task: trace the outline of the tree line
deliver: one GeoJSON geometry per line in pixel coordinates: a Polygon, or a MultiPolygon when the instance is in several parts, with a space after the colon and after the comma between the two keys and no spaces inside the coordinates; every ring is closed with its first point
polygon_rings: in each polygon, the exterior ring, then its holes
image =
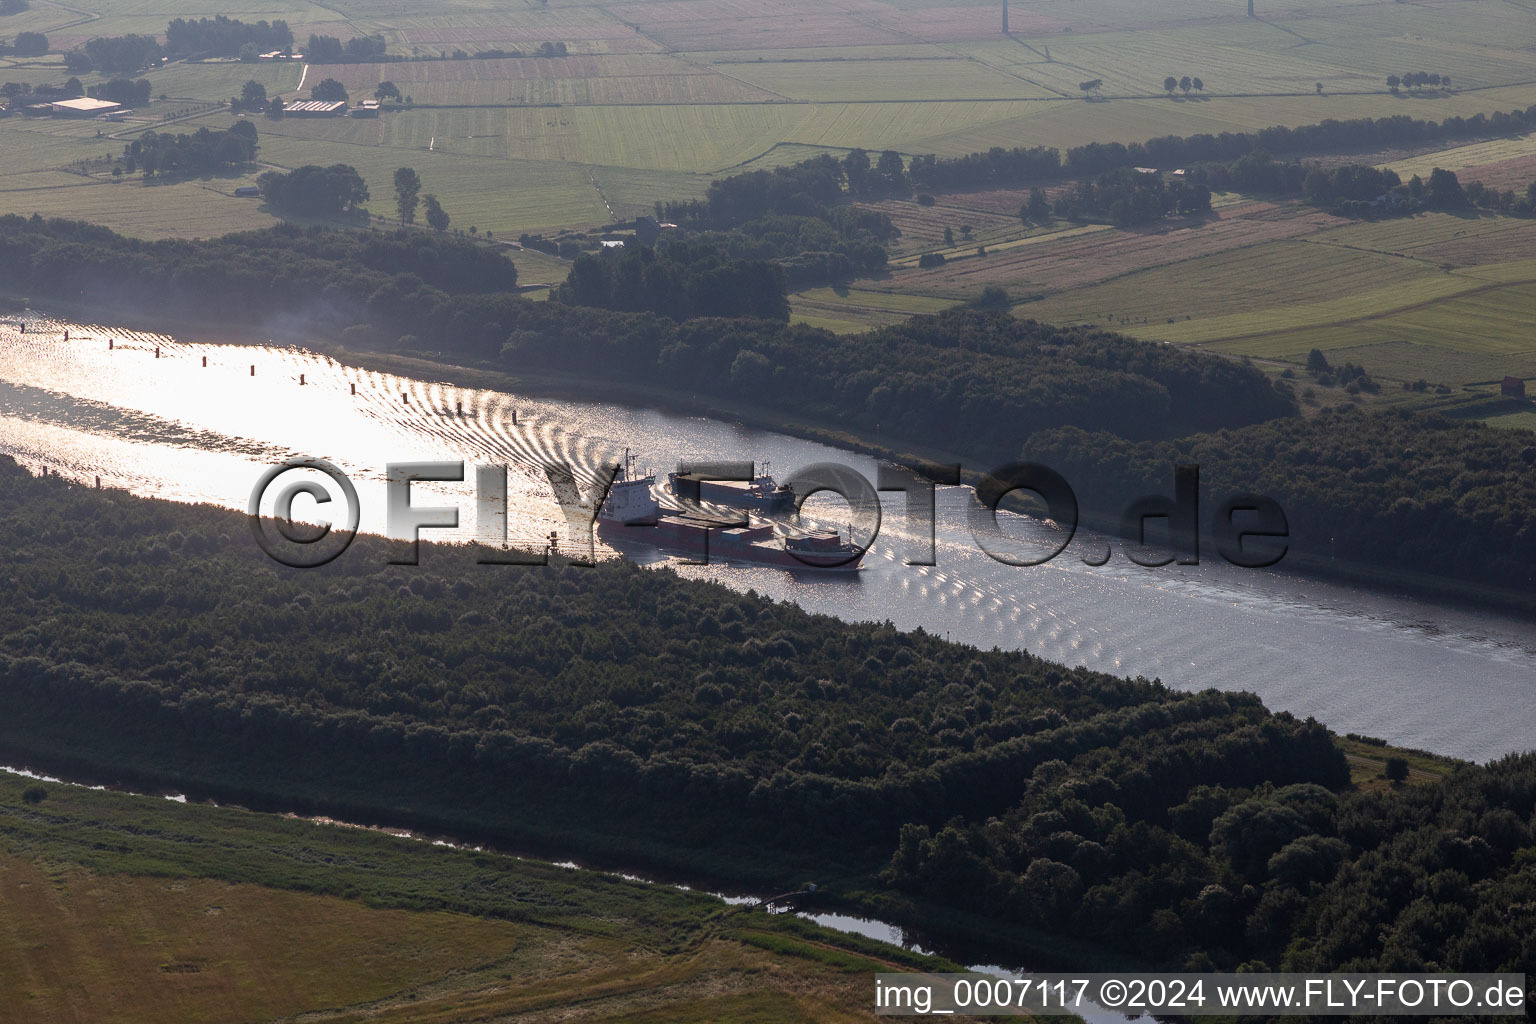
{"type": "Polygon", "coordinates": [[[1338,153],[1453,140],[1494,137],[1526,132],[1536,128],[1535,105],[1522,110],[1450,117],[1438,122],[1397,115],[1381,118],[1331,119],[1312,125],[1268,127],[1254,132],[1201,133],[1189,136],[1165,136],[1134,143],[1090,143],[1060,151],[1049,147],[995,147],[986,152],[950,158],[922,155],[913,157],[905,171],[913,187],[929,189],[1013,188],[1069,178],[1091,178],[1119,168],[1141,166],[1173,169],[1206,163],[1229,163],[1261,150],[1274,156],[1338,153]]]}
{"type": "Polygon", "coordinates": [[[167,23],[164,46],[152,35],[130,34],[115,37],[97,36],[64,53],[65,66],[75,75],[95,71],[105,74],[131,74],[156,64],[162,56],[174,58],[235,57],[254,59],[258,53],[278,50],[287,52],[292,49],[293,33],[284,20],[246,22],[220,15],[213,18],[177,18],[167,23]]]}
{"type": "Polygon", "coordinates": [[[294,36],[287,22],[280,19],[269,22],[263,20],[248,24],[222,15],[211,18],[188,19],[176,18],[169,23],[165,32],[165,51],[172,56],[202,57],[213,56],[239,56],[244,51],[251,53],[278,51],[288,52],[293,48],[294,36]]]}

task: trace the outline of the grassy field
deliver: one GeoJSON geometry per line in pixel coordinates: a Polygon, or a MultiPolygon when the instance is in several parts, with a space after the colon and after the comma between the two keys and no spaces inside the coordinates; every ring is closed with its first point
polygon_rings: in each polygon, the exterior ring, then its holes
{"type": "Polygon", "coordinates": [[[154,1020],[198,1022],[274,1020],[411,1022],[520,1019],[780,1022],[869,1020],[869,976],[873,971],[928,963],[901,950],[815,927],[799,919],[732,908],[709,897],[526,860],[403,840],[366,830],[322,826],[308,821],[48,784],[41,804],[22,801],[31,780],[0,774],[0,1020],[113,1024],[154,1020]]]}
{"type": "Polygon", "coordinates": [[[915,315],[932,314],[954,305],[945,299],[860,288],[814,288],[790,295],[792,321],[826,328],[837,333],[856,333],[905,320],[915,315]]]}
{"type": "Polygon", "coordinates": [[[1362,738],[1339,737],[1336,742],[1344,752],[1350,768],[1352,784],[1367,791],[1388,788],[1393,784],[1384,777],[1387,757],[1401,757],[1409,763],[1408,785],[1431,783],[1448,775],[1461,763],[1454,759],[1420,751],[1403,749],[1366,741],[1362,738]]]}

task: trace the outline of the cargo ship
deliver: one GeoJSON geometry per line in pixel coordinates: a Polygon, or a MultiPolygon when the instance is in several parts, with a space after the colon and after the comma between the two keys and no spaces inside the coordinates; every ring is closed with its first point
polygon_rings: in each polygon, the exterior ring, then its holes
{"type": "MultiPolygon", "coordinates": [[[[695,481],[699,500],[776,518],[789,515],[796,511],[796,494],[791,486],[778,484],[768,472],[768,466],[765,462],[762,472],[749,481],[695,481]]],[[[672,472],[667,479],[667,491],[674,496],[679,495],[678,474],[672,472]]]]}
{"type": "Polygon", "coordinates": [[[665,509],[655,495],[655,474],[634,472],[634,459],[626,454],[625,463],[616,476],[596,520],[597,533],[606,540],[638,543],[688,555],[698,561],[765,564],[793,571],[820,572],[846,572],[858,570],[865,550],[843,539],[838,532],[820,529],[794,530],[786,526],[781,536],[780,527],[744,512],[737,514],[712,514],[700,509],[665,509]]]}

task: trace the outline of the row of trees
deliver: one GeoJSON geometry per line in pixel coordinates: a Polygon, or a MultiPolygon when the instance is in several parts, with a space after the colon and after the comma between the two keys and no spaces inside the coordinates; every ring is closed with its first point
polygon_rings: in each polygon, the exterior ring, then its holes
{"type": "Polygon", "coordinates": [[[1335,120],[1293,127],[1277,126],[1256,131],[1157,137],[1142,143],[1090,143],[1061,151],[1048,147],[1001,148],[954,158],[920,155],[911,160],[905,172],[910,186],[927,190],[1018,187],[1070,178],[1088,178],[1124,167],[1186,168],[1201,163],[1227,163],[1261,152],[1276,156],[1335,153],[1515,134],[1536,129],[1536,107],[1469,117],[1453,116],[1437,123],[1405,116],[1335,120]]]}
{"type": "Polygon", "coordinates": [[[1301,195],[1309,202],[1341,215],[1374,217],[1406,214],[1419,209],[1458,210],[1473,205],[1521,216],[1532,216],[1536,209],[1536,184],[1519,195],[1509,189],[1501,192],[1474,182],[1464,187],[1455,172],[1435,167],[1427,181],[1415,174],[1406,184],[1395,171],[1361,164],[1344,164],[1326,168],[1313,162],[1279,162],[1262,149],[1229,164],[1199,165],[1188,170],[1187,180],[1216,189],[1254,194],[1301,195]]]}
{"type": "Polygon", "coordinates": [[[1400,76],[1395,74],[1387,76],[1386,83],[1390,92],[1397,94],[1403,87],[1415,91],[1419,91],[1426,87],[1450,89],[1451,85],[1451,80],[1449,76],[1421,71],[1406,72],[1400,76]]]}
{"type": "Polygon", "coordinates": [[[381,35],[357,36],[343,41],[336,37],[326,35],[310,34],[304,56],[307,61],[318,64],[369,61],[382,56],[388,48],[385,39],[381,35]]]}
{"type": "Polygon", "coordinates": [[[1169,75],[1163,81],[1163,87],[1166,93],[1171,97],[1176,89],[1181,90],[1186,98],[1192,89],[1198,92],[1204,92],[1204,84],[1201,78],[1186,75],[1179,78],[1169,75]]]}
{"type": "Polygon", "coordinates": [[[396,170],[393,177],[397,211],[402,225],[415,224],[418,207],[423,209],[425,220],[434,231],[443,232],[450,226],[451,218],[443,208],[436,195],[429,193],[423,196],[421,179],[414,169],[402,167],[396,170]]]}

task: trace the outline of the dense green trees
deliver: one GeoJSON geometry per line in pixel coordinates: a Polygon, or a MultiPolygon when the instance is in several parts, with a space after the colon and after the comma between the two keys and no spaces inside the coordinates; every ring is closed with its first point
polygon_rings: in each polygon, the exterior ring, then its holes
{"type": "Polygon", "coordinates": [[[12,46],[17,56],[36,56],[49,52],[49,43],[45,34],[33,31],[18,33],[13,41],[12,46]]]}
{"type": "Polygon", "coordinates": [[[350,98],[344,86],[336,79],[327,77],[313,87],[311,91],[311,99],[329,102],[345,102],[350,98]]]}
{"type": "MultiPolygon", "coordinates": [[[[217,241],[172,240],[149,242],[124,238],[105,229],[76,222],[0,216],[0,249],[11,280],[39,295],[83,294],[100,297],[128,293],[169,313],[221,317],[228,323],[260,323],[273,309],[330,297],[340,303],[342,316],[364,315],[372,297],[382,318],[405,314],[404,327],[426,334],[454,331],[470,314],[452,307],[449,296],[494,293],[509,304],[532,305],[502,294],[516,287],[516,267],[497,250],[423,232],[371,233],[287,226],[227,236],[217,241]],[[442,320],[431,327],[442,306],[442,320]]],[[[505,336],[499,330],[487,354],[496,353],[505,336]]],[[[338,329],[357,320],[330,321],[338,329]]]]}
{"type": "Polygon", "coordinates": [[[1190,786],[1341,785],[1343,759],[1321,727],[1267,712],[1251,694],[1180,694],[1156,685],[1047,664],[1026,654],[978,651],[883,625],[847,625],[782,604],[614,561],[591,569],[477,567],[473,550],[429,549],[419,570],[388,566],[387,543],[364,538],[338,563],[307,574],[281,569],[254,549],[241,516],[71,487],[0,463],[0,525],[14,546],[11,597],[0,611],[0,750],[232,791],[267,801],[302,800],[412,812],[434,805],[445,819],[490,807],[482,827],[507,836],[540,823],[665,846],[708,832],[717,867],[730,870],[730,847],[748,843],[875,871],[891,856],[904,826],[938,829],[957,814],[977,821],[1005,812],[1057,765],[1095,766],[1081,799],[1120,801],[1130,821],[1182,798],[1190,786]]]}
{"type": "Polygon", "coordinates": [[[562,853],[623,850],[627,861],[681,864],[722,877],[798,884],[803,863],[930,929],[956,910],[1066,938],[1155,967],[1263,965],[1285,970],[1519,970],[1536,955],[1536,754],[1459,767],[1442,783],[1350,791],[1345,761],[1325,728],[1268,711],[1248,693],[1181,693],[996,650],[984,652],[878,624],[848,625],[783,604],[615,561],[591,568],[476,566],[474,550],[430,547],[416,569],[388,565],[389,543],[362,537],[341,561],[315,572],[283,571],[254,550],[240,514],[150,501],[32,476],[0,460],[0,529],[9,540],[8,600],[0,608],[0,754],[48,767],[161,784],[249,803],[464,831],[508,842],[558,841],[562,853]]]}
{"type": "Polygon", "coordinates": [[[160,45],[153,36],[136,34],[117,37],[94,37],[73,53],[83,54],[87,67],[81,68],[78,61],[70,66],[71,71],[94,70],[106,75],[131,75],[156,64],[161,53],[160,45]]]}
{"type": "Polygon", "coordinates": [[[211,18],[187,19],[178,17],[169,23],[165,32],[167,52],[174,56],[236,56],[244,46],[252,46],[259,52],[291,50],[294,40],[292,32],[287,23],[281,19],[270,22],[263,20],[248,24],[222,15],[211,18]]]}
{"type": "Polygon", "coordinates": [[[1035,434],[1026,447],[1027,457],[1044,462],[1066,475],[1089,508],[1108,517],[1140,494],[1167,492],[1172,464],[1200,464],[1203,485],[1213,493],[1260,492],[1277,500],[1285,509],[1295,552],[1525,590],[1536,580],[1536,449],[1531,434],[1404,411],[1370,414],[1346,407],[1304,419],[1290,418],[1168,442],[1131,444],[1105,434],[1066,429],[1035,434]]]}
{"type": "Polygon", "coordinates": [[[372,60],[384,55],[387,45],[383,37],[378,35],[351,37],[343,43],[339,38],[325,35],[310,34],[304,56],[313,63],[340,63],[372,60]]]}
{"type": "Polygon", "coordinates": [[[1091,216],[1106,217],[1119,228],[1146,225],[1169,215],[1196,215],[1210,210],[1211,192],[1205,185],[1177,180],[1165,181],[1160,174],[1139,172],[1129,167],[1102,174],[1092,181],[1081,181],[1058,197],[1054,208],[1059,215],[1075,219],[1091,216]]]}
{"type": "Polygon", "coordinates": [[[286,212],[309,217],[337,217],[351,214],[368,201],[369,194],[366,184],[356,170],[348,165],[338,164],[327,167],[307,165],[286,173],[273,171],[263,173],[257,180],[264,198],[286,212]]]}
{"type": "Polygon", "coordinates": [[[723,258],[709,245],[672,245],[664,253],[637,245],[627,245],[577,257],[566,280],[556,289],[554,297],[565,303],[633,312],[651,311],[678,321],[700,316],[747,316],[786,321],[790,315],[782,273],[764,261],[723,258]]]}
{"type": "Polygon", "coordinates": [[[247,164],[254,160],[258,148],[256,128],[249,121],[240,121],[227,130],[213,130],[203,127],[192,133],[171,134],[148,131],[124,148],[124,157],[142,169],[146,178],[209,174],[247,164]]]}
{"type": "Polygon", "coordinates": [[[420,204],[421,179],[414,169],[402,166],[395,171],[393,179],[396,198],[396,210],[402,225],[413,224],[420,204]]]}
{"type": "MultiPolygon", "coordinates": [[[[841,162],[826,154],[794,165],[736,175],[712,183],[703,201],[657,203],[657,217],[680,225],[686,248],[666,254],[673,262],[696,263],[701,245],[713,250],[713,261],[773,261],[782,272],[786,288],[798,288],[838,282],[882,272],[888,260],[884,245],[900,234],[886,214],[845,204],[844,198],[903,188],[900,154],[882,155],[878,166],[871,166],[867,153],[855,149],[841,162]]],[[[665,251],[674,241],[665,235],[659,246],[665,251]]]]}
{"type": "Polygon", "coordinates": [[[446,231],[451,221],[451,217],[442,206],[435,194],[428,193],[422,199],[425,219],[432,230],[440,233],[446,231]]]}

